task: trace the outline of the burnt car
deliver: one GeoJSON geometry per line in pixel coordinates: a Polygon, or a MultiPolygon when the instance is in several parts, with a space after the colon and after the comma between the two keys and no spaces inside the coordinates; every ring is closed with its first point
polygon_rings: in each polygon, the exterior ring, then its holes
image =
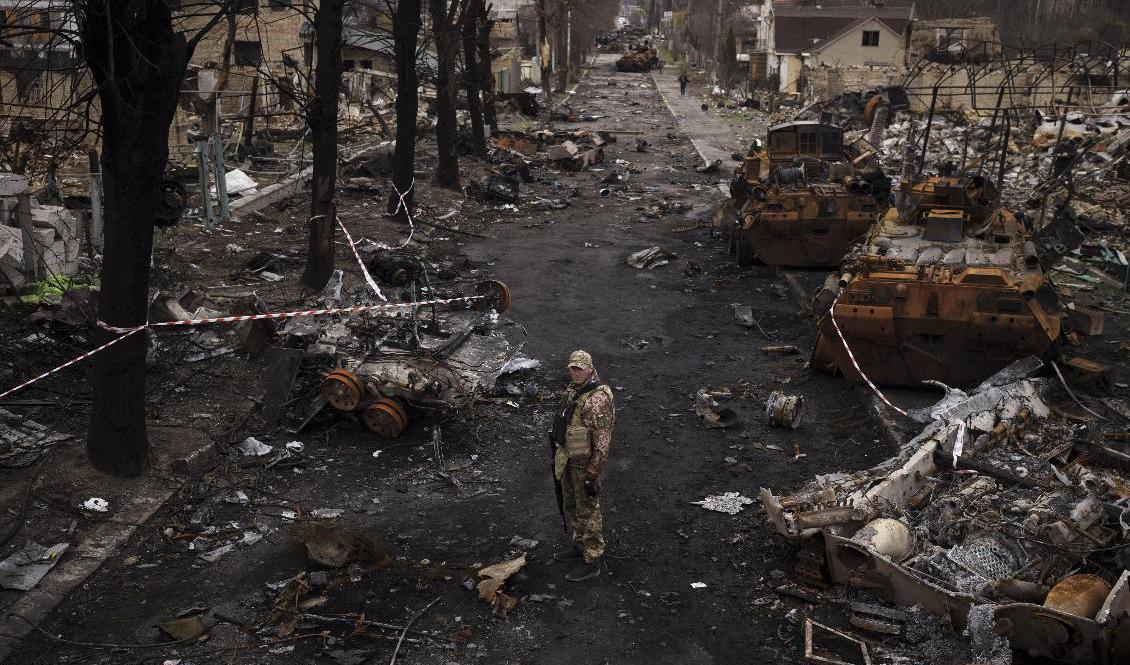
{"type": "Polygon", "coordinates": [[[816,121],[797,121],[769,127],[766,148],[755,142],[736,171],[731,183],[731,198],[716,214],[715,221],[721,228],[739,265],[759,262],[767,265],[797,267],[829,267],[838,265],[849,248],[860,239],[888,206],[890,182],[879,166],[874,151],[864,144],[846,144],[841,127],[816,121]]]}
{"type": "Polygon", "coordinates": [[[965,175],[920,177],[902,181],[899,204],[888,210],[863,243],[846,257],[839,276],[831,278],[822,293],[825,307],[813,356],[814,367],[862,380],[856,365],[876,384],[911,386],[931,379],[953,386],[972,386],[1019,358],[1047,355],[1059,337],[1064,313],[1056,290],[1044,271],[1037,244],[1020,218],[1001,206],[998,188],[986,177],[965,175]]]}

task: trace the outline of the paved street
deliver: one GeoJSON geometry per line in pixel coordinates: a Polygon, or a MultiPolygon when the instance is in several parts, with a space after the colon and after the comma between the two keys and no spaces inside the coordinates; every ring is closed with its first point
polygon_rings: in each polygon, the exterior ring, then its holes
{"type": "MultiPolygon", "coordinates": [[[[437,637],[405,643],[398,661],[408,664],[493,663],[696,663],[800,662],[799,633],[782,618],[803,602],[776,594],[767,584],[789,565],[791,547],[773,536],[755,504],[736,515],[705,511],[693,502],[726,491],[756,499],[759,487],[789,487],[818,473],[867,467],[888,454],[856,392],[840,381],[805,369],[814,330],[772,268],[737,269],[717,238],[698,224],[720,201],[738,142],[688,98],[669,95],[674,74],[656,77],[679,117],[670,117],[649,75],[615,73],[607,56],[589,73],[570,103],[580,112],[605,118],[555,128],[613,131],[618,138],[594,170],[574,172],[539,164],[516,206],[480,203],[418,184],[426,215],[463,211],[445,222],[487,236],[486,240],[451,235],[413,245],[446,275],[492,276],[509,284],[515,304],[499,324],[543,365],[512,380],[518,393],[442,419],[416,417],[400,440],[374,453],[375,440],[356,421],[318,420],[297,437],[262,429],[247,430],[278,446],[299,437],[306,447],[299,461],[267,468],[235,455],[209,475],[185,486],[44,623],[44,630],[77,642],[143,644],[167,639],[153,626],[199,607],[223,618],[205,641],[143,653],[98,649],[93,663],[335,663],[388,661],[396,633],[386,638],[354,635],[350,617],[400,625],[435,600],[412,627],[437,637]],[[604,496],[607,554],[602,576],[584,585],[564,581],[568,567],[549,558],[564,541],[549,474],[546,438],[569,352],[579,347],[590,351],[602,376],[614,389],[618,412],[604,496]],[[302,544],[304,524],[281,516],[298,509],[341,509],[341,519],[374,553],[359,565],[324,571],[311,563],[302,544]],[[529,563],[505,585],[519,605],[502,619],[464,586],[479,568],[525,552],[529,563]],[[772,389],[803,394],[822,417],[795,431],[768,427],[761,412],[772,389]],[[699,388],[730,391],[739,426],[725,430],[703,428],[695,418],[693,396],[699,388]],[[211,561],[187,547],[196,539],[242,530],[264,535],[211,561]],[[625,264],[626,255],[656,245],[675,254],[665,266],[643,271],[625,264]],[[629,180],[607,199],[598,195],[613,160],[630,162],[629,180]],[[536,201],[552,195],[555,181],[579,191],[565,210],[547,210],[536,201]],[[697,149],[725,160],[721,173],[699,175],[697,149]],[[757,328],[736,326],[731,303],[752,305],[757,328]],[[433,436],[441,442],[453,482],[437,474],[433,436]],[[302,600],[304,611],[297,620],[281,621],[278,609],[302,600]],[[794,356],[762,353],[767,344],[796,344],[794,356]],[[661,202],[689,204],[686,212],[662,213],[661,202]],[[633,150],[636,136],[652,144],[645,153],[633,150]],[[250,501],[229,500],[238,491],[250,501]]],[[[280,205],[241,230],[258,251],[302,243],[303,210],[280,205]]],[[[372,212],[372,194],[344,193],[339,211],[356,236],[398,241],[404,230],[372,212]]],[[[34,635],[20,644],[12,662],[42,665],[88,659],[91,649],[34,635]]],[[[223,254],[228,239],[218,235],[207,248],[171,236],[156,252],[173,270],[223,254]]],[[[235,442],[242,439],[235,396],[164,414],[191,423],[200,410],[216,410],[215,433],[235,442]]],[[[238,363],[240,378],[210,379],[220,391],[256,385],[265,369],[262,359],[238,363]]],[[[365,287],[359,271],[342,245],[338,254],[348,288],[365,287]]],[[[466,160],[464,179],[486,171],[466,160]]],[[[277,269],[297,272],[301,264],[289,257],[277,269]]],[[[817,617],[835,608],[810,608],[817,617]]],[[[801,277],[816,284],[821,273],[801,277]]],[[[515,116],[510,127],[529,124],[515,116]]]]}
{"type": "Polygon", "coordinates": [[[695,93],[695,88],[689,88],[686,95],[680,95],[678,78],[679,70],[674,66],[668,66],[662,74],[655,70],[651,74],[662,100],[677,121],[679,127],[688,137],[705,162],[711,162],[717,159],[723,160],[723,164],[728,166],[733,163],[732,156],[734,152],[744,152],[745,146],[739,145],[733,131],[723,119],[708,111],[703,111],[701,107],[702,101],[695,93]]]}

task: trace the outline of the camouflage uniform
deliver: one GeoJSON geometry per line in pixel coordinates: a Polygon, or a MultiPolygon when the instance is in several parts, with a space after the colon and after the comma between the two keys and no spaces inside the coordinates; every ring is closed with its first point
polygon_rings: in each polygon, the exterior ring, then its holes
{"type": "Polygon", "coordinates": [[[589,382],[581,386],[570,385],[565,392],[559,414],[564,413],[580,392],[581,396],[566,430],[565,445],[557,446],[555,472],[562,489],[565,510],[572,527],[573,542],[582,553],[586,563],[594,564],[603,556],[605,548],[602,532],[602,518],[600,500],[600,480],[611,445],[614,416],[613,396],[610,387],[601,384],[595,372],[589,382]],[[584,486],[586,480],[590,480],[597,487],[596,496],[589,496],[584,486]]]}

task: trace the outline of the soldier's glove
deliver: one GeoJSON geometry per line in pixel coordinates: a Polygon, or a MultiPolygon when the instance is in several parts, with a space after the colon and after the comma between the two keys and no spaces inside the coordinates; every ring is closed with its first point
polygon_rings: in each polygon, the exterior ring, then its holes
{"type": "Polygon", "coordinates": [[[595,478],[590,477],[583,480],[583,487],[586,495],[590,497],[595,497],[599,494],[600,490],[599,480],[595,478]]]}

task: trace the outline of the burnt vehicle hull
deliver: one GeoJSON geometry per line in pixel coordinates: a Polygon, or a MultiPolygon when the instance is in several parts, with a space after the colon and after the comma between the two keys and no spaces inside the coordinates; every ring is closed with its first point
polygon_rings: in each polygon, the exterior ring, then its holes
{"type": "Polygon", "coordinates": [[[961,189],[956,178],[916,184],[905,211],[890,210],[868,236],[867,242],[846,259],[838,296],[820,321],[813,363],[818,369],[840,373],[852,380],[862,380],[858,367],[876,384],[913,386],[936,380],[951,386],[972,386],[1019,358],[1048,355],[1059,336],[1063,315],[1055,289],[1045,276],[1022,224],[1010,212],[997,209],[995,197],[983,204],[956,205],[936,198],[934,188],[961,189]]]}
{"type": "Polygon", "coordinates": [[[759,205],[747,205],[740,220],[730,234],[730,250],[739,265],[759,264],[789,267],[832,267],[839,264],[850,247],[861,239],[876,219],[879,208],[872,197],[853,194],[845,185],[815,185],[802,192],[790,192],[773,195],[759,205]]]}
{"type": "Polygon", "coordinates": [[[768,134],[769,148],[764,151],[755,146],[736,170],[731,185],[731,199],[716,213],[715,222],[726,236],[729,250],[739,265],[761,264],[788,267],[831,267],[839,264],[848,250],[863,237],[887,205],[889,182],[871,155],[862,152],[854,146],[844,146],[841,128],[813,122],[798,122],[771,127],[768,134]]]}

